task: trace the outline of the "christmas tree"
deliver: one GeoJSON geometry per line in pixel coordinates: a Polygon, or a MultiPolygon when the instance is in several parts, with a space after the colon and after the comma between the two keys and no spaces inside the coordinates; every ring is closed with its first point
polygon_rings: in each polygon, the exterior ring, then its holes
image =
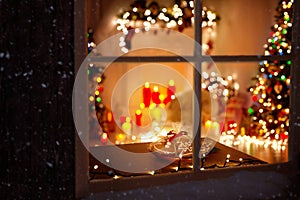
{"type": "MultiPolygon", "coordinates": [[[[289,124],[289,107],[290,85],[290,72],[291,60],[284,61],[276,60],[273,61],[269,60],[265,60],[259,63],[259,71],[257,75],[254,79],[256,83],[248,89],[252,96],[253,104],[248,110],[251,120],[249,131],[249,135],[261,138],[287,141],[289,124]]],[[[275,25],[270,29],[272,30],[266,44],[264,46],[266,56],[272,56],[276,55],[283,56],[291,53],[292,9],[293,0],[281,0],[276,10],[275,21],[275,25]]]]}

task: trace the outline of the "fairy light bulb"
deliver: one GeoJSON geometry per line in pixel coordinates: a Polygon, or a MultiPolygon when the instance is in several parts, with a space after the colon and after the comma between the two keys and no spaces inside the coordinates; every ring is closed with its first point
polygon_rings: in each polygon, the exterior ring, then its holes
{"type": "Polygon", "coordinates": [[[91,102],[94,101],[94,96],[90,96],[89,99],[91,102]]]}

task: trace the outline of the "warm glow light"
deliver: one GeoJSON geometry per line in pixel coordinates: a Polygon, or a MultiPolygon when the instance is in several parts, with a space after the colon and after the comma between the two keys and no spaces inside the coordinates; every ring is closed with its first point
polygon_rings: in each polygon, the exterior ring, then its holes
{"type": "Polygon", "coordinates": [[[103,139],[107,139],[108,138],[107,133],[103,133],[102,136],[103,139]]]}
{"type": "Polygon", "coordinates": [[[118,135],[117,133],[117,140],[122,141],[125,139],[125,135],[123,133],[119,133],[118,135]]]}
{"type": "Polygon", "coordinates": [[[205,127],[208,128],[211,126],[212,122],[213,121],[207,120],[205,123],[205,127]]]}
{"type": "Polygon", "coordinates": [[[237,90],[239,90],[239,84],[237,83],[234,84],[234,89],[237,90]]]}
{"type": "Polygon", "coordinates": [[[144,103],[140,103],[140,109],[144,109],[145,108],[145,104],[144,103]]]}
{"type": "Polygon", "coordinates": [[[282,107],[281,103],[280,105],[279,103],[277,106],[277,109],[281,109],[282,107]]]}
{"type": "Polygon", "coordinates": [[[120,177],[116,175],[112,178],[117,179],[121,178],[120,177]]]}
{"type": "Polygon", "coordinates": [[[144,14],[146,15],[144,16],[149,16],[151,13],[152,12],[148,9],[146,9],[144,14]]]}
{"type": "Polygon", "coordinates": [[[174,86],[175,84],[174,80],[170,80],[169,83],[170,86],[174,86]]]}
{"type": "Polygon", "coordinates": [[[155,91],[153,92],[158,92],[158,86],[154,86],[153,90],[155,91]]]}
{"type": "Polygon", "coordinates": [[[141,115],[142,113],[140,109],[136,110],[136,115],[141,115]]]}
{"type": "Polygon", "coordinates": [[[90,96],[89,99],[90,101],[94,101],[94,96],[90,96]]]}
{"type": "Polygon", "coordinates": [[[101,77],[98,77],[97,80],[98,84],[99,83],[102,81],[101,77]]]}
{"type": "Polygon", "coordinates": [[[107,121],[110,122],[113,120],[112,112],[110,111],[108,111],[107,114],[107,121]]]}
{"type": "Polygon", "coordinates": [[[165,98],[166,97],[162,94],[161,95],[160,93],[159,98],[162,102],[165,98]]]}
{"type": "Polygon", "coordinates": [[[285,110],[286,114],[289,114],[290,111],[289,108],[286,108],[285,110]]]}
{"type": "Polygon", "coordinates": [[[155,173],[155,171],[154,171],[147,172],[151,175],[154,175],[155,173]]]}

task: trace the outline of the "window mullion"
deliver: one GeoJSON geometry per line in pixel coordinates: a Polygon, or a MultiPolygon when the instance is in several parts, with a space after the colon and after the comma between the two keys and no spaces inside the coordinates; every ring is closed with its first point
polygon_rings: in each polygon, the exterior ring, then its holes
{"type": "MultiPolygon", "coordinates": [[[[202,50],[201,46],[202,42],[202,4],[201,0],[196,0],[195,3],[195,11],[194,9],[195,17],[195,21],[194,26],[195,24],[194,37],[194,56],[199,59],[195,62],[194,75],[194,88],[196,96],[196,99],[199,103],[200,107],[199,109],[200,113],[201,113],[201,80],[201,70],[202,50]]],[[[202,114],[196,113],[194,108],[194,129],[193,156],[193,170],[195,171],[199,171],[200,169],[200,163],[199,154],[201,146],[201,141],[200,143],[201,135],[201,115],[202,114]],[[195,120],[199,117],[200,118],[199,120],[195,120]]],[[[194,107],[199,105],[194,101],[194,107]]]]}

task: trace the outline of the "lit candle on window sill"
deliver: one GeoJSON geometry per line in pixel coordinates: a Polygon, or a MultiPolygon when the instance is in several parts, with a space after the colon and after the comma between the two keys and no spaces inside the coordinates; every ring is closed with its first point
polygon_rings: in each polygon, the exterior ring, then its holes
{"type": "Polygon", "coordinates": [[[140,109],[136,110],[135,116],[136,118],[136,124],[137,126],[141,126],[141,123],[142,113],[140,109]]]}
{"type": "Polygon", "coordinates": [[[160,93],[158,91],[158,86],[154,86],[152,96],[152,101],[156,104],[160,104],[161,102],[160,98],[159,100],[160,93]]]}
{"type": "Polygon", "coordinates": [[[205,123],[205,130],[207,134],[208,137],[214,139],[218,140],[218,139],[220,135],[220,126],[218,122],[215,122],[208,120],[205,123]]]}
{"type": "Polygon", "coordinates": [[[165,109],[160,105],[154,104],[150,106],[150,115],[153,121],[154,120],[158,122],[164,121],[166,118],[166,113],[165,109]]]}
{"type": "Polygon", "coordinates": [[[116,136],[116,143],[120,143],[119,144],[125,141],[126,137],[127,136],[123,133],[118,133],[116,136]]]}
{"type": "Polygon", "coordinates": [[[167,88],[167,95],[165,99],[164,98],[163,102],[165,105],[170,102],[174,99],[175,99],[175,95],[176,89],[175,85],[174,80],[170,80],[169,83],[168,87],[167,88]]]}
{"type": "Polygon", "coordinates": [[[132,128],[131,121],[130,117],[126,117],[126,121],[122,124],[122,130],[128,135],[132,134],[131,133],[132,128]]]}
{"type": "Polygon", "coordinates": [[[145,106],[145,107],[149,107],[149,106],[151,102],[151,90],[149,82],[147,82],[144,84],[143,93],[143,102],[145,106]]]}
{"type": "Polygon", "coordinates": [[[103,133],[100,137],[100,141],[104,144],[106,144],[108,141],[108,137],[107,133],[103,133]]]}
{"type": "Polygon", "coordinates": [[[170,80],[169,83],[167,90],[167,96],[170,97],[175,94],[176,90],[175,84],[174,80],[170,80]]]}

